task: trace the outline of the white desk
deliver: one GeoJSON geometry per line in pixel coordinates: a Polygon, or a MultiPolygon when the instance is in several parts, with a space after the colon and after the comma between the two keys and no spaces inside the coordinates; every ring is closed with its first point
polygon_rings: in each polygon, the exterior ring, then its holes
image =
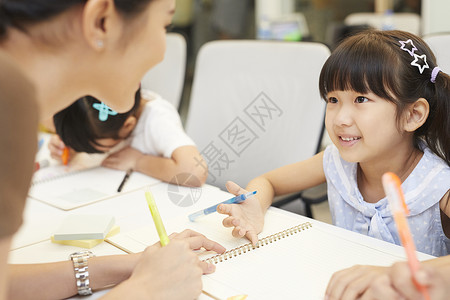
{"type": "MultiPolygon", "coordinates": [[[[81,248],[51,243],[49,237],[63,219],[70,214],[109,214],[115,216],[117,225],[121,226],[121,231],[125,232],[145,226],[154,226],[144,195],[144,189],[121,195],[82,207],[68,211],[61,210],[28,197],[24,215],[24,224],[15,236],[9,258],[9,263],[17,264],[30,263],[43,263],[59,261],[68,259],[69,254],[80,250],[81,248]]],[[[224,200],[228,199],[231,195],[215,187],[206,185],[199,189],[172,186],[165,183],[160,183],[150,188],[154,195],[161,215],[163,219],[172,218],[185,213],[195,211],[224,200]],[[193,193],[199,197],[193,205],[186,207],[176,206],[169,198],[169,193],[175,193],[181,196],[193,193]]],[[[127,254],[121,250],[105,242],[90,249],[98,256],[121,254],[127,254]]],[[[108,290],[97,292],[89,297],[79,297],[79,299],[96,299],[105,294],[108,290]]],[[[203,293],[199,299],[212,299],[203,293]]]]}
{"type": "MultiPolygon", "coordinates": [[[[146,203],[143,190],[139,190],[112,198],[70,211],[63,211],[32,199],[28,199],[26,209],[24,214],[25,222],[14,241],[15,248],[10,252],[9,263],[34,263],[67,260],[69,254],[80,250],[80,248],[50,243],[49,236],[62,219],[69,214],[93,214],[98,213],[115,215],[117,225],[121,226],[121,232],[126,232],[146,226],[154,226],[146,203]]],[[[182,215],[186,215],[190,213],[227,199],[233,195],[206,184],[201,190],[201,194],[196,202],[188,207],[181,207],[173,202],[170,195],[174,192],[173,187],[165,183],[159,183],[151,188],[163,219],[170,219],[182,215]]],[[[405,257],[403,248],[389,243],[346,230],[321,222],[274,208],[269,208],[286,215],[297,219],[301,222],[307,221],[345,239],[356,241],[367,246],[389,252],[400,257],[405,257]]],[[[97,255],[125,254],[123,251],[107,243],[103,243],[91,249],[97,255]]],[[[193,190],[179,186],[179,190],[175,190],[180,196],[190,193],[198,195],[200,190],[193,190]]],[[[102,291],[95,294],[88,299],[95,299],[106,293],[102,291]]],[[[419,260],[428,259],[432,256],[419,254],[419,260]]],[[[203,293],[200,299],[211,299],[203,293]]]]}
{"type": "MultiPolygon", "coordinates": [[[[113,215],[122,232],[128,231],[145,226],[153,226],[153,222],[144,195],[144,190],[141,189],[136,191],[116,196],[108,199],[75,209],[68,211],[61,210],[31,198],[27,199],[24,215],[24,224],[14,237],[13,242],[10,261],[12,263],[21,263],[33,261],[37,256],[30,257],[26,254],[31,252],[23,248],[30,249],[36,247],[41,251],[45,251],[45,245],[49,245],[48,251],[52,252],[54,256],[54,261],[60,260],[61,255],[55,255],[55,250],[60,249],[64,253],[63,258],[67,259],[68,255],[76,250],[72,247],[62,245],[52,244],[49,239],[53,232],[65,217],[72,214],[104,214],[113,215]]],[[[180,207],[173,203],[169,198],[169,187],[173,188],[174,186],[164,183],[160,183],[150,188],[156,200],[161,215],[163,219],[170,219],[176,216],[199,210],[209,205],[228,199],[231,195],[215,187],[207,185],[198,189],[193,189],[185,187],[176,187],[178,195],[190,194],[192,189],[199,194],[199,199],[192,205],[188,207],[180,207]]],[[[44,258],[33,262],[47,262],[50,257],[44,258]]]]}

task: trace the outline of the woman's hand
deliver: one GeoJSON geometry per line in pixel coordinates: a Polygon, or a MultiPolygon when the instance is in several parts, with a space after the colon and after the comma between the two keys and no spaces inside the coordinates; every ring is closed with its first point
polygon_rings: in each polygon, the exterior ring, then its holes
{"type": "Polygon", "coordinates": [[[202,274],[206,274],[214,272],[215,266],[199,260],[197,256],[192,250],[196,250],[202,248],[220,253],[224,252],[225,248],[202,235],[191,230],[186,230],[181,233],[170,235],[170,243],[164,247],[160,247],[159,243],[149,247],[143,252],[131,276],[126,284],[129,287],[140,287],[134,291],[139,295],[130,294],[130,298],[135,299],[196,299],[201,292],[202,288],[202,283],[201,278],[202,274]]]}
{"type": "MultiPolygon", "coordinates": [[[[213,251],[220,254],[224,253],[226,249],[221,245],[207,238],[203,235],[190,229],[187,229],[180,233],[172,233],[169,237],[170,240],[182,240],[188,243],[191,250],[199,250],[203,248],[209,251],[213,251]]],[[[214,272],[215,268],[214,264],[209,264],[205,262],[200,262],[204,274],[206,274],[214,272]]],[[[159,245],[159,243],[156,244],[159,245]]]]}
{"type": "MultiPolygon", "coordinates": [[[[235,237],[245,237],[251,241],[254,246],[258,240],[258,234],[262,231],[264,223],[264,214],[257,196],[254,196],[239,204],[222,204],[218,206],[217,211],[222,214],[225,214],[229,216],[223,220],[223,225],[226,227],[234,227],[232,234],[235,237]]],[[[235,183],[230,181],[226,185],[229,192],[235,195],[244,194],[248,192],[235,183]]]]}

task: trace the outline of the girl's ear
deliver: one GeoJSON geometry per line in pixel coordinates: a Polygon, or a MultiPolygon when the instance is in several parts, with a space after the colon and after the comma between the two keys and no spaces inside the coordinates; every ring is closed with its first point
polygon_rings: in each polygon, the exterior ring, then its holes
{"type": "Polygon", "coordinates": [[[423,98],[420,98],[413,103],[409,105],[405,112],[404,119],[404,130],[408,132],[413,132],[422,126],[426,121],[428,117],[429,113],[429,104],[427,100],[423,98]]]}
{"type": "Polygon", "coordinates": [[[119,132],[119,136],[122,137],[128,137],[132,131],[133,131],[136,126],[137,122],[137,118],[134,116],[129,116],[125,121],[122,127],[119,132]]]}
{"type": "Polygon", "coordinates": [[[114,0],[88,0],[83,8],[82,19],[83,34],[88,44],[97,51],[102,51],[107,43],[109,35],[111,34],[112,24],[116,19],[117,15],[114,4],[114,0]]]}

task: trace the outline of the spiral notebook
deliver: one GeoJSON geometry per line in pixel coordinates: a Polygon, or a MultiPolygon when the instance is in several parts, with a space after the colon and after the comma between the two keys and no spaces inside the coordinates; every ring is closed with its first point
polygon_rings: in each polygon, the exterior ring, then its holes
{"type": "MultiPolygon", "coordinates": [[[[232,238],[230,228],[224,228],[221,222],[224,217],[218,214],[212,214],[199,219],[195,222],[190,222],[185,218],[165,221],[166,229],[168,233],[189,228],[199,232],[211,239],[217,241],[229,250],[221,255],[205,252],[199,253],[200,259],[216,264],[216,272],[212,274],[203,276],[203,292],[214,299],[225,299],[234,295],[248,295],[248,299],[301,299],[316,300],[323,299],[327,284],[333,273],[356,264],[389,265],[396,261],[405,259],[402,250],[398,256],[378,248],[372,248],[337,236],[324,229],[320,224],[312,222],[299,222],[298,218],[290,217],[276,210],[269,210],[266,215],[265,222],[265,228],[259,236],[258,246],[254,247],[245,239],[232,238]]],[[[126,233],[122,233],[107,239],[108,242],[130,253],[140,252],[147,246],[159,241],[154,225],[126,233]]]]}
{"type": "MultiPolygon", "coordinates": [[[[126,172],[102,167],[96,167],[80,170],[71,170],[64,166],[58,165],[41,170],[45,173],[37,173],[33,179],[31,187],[29,191],[29,196],[35,199],[64,210],[70,210],[112,197],[119,194],[117,190],[124,177],[126,172]]],[[[161,181],[137,172],[133,172],[127,181],[121,193],[130,192],[146,186],[153,185],[161,181]]]]}

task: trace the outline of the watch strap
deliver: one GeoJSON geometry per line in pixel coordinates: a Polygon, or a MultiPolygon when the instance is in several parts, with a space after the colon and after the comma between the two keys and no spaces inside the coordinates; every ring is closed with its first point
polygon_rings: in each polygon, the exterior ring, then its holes
{"type": "Polygon", "coordinates": [[[70,257],[73,263],[76,282],[78,294],[83,296],[92,294],[92,290],[90,287],[89,275],[88,264],[88,259],[94,256],[92,252],[87,250],[76,252],[71,254],[70,257]]]}

